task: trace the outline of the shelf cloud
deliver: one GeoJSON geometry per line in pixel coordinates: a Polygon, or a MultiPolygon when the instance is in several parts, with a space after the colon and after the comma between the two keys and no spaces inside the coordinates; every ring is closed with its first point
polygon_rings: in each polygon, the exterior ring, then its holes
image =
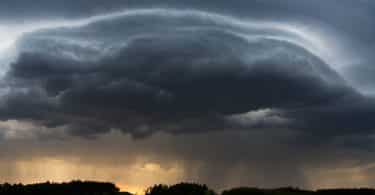
{"type": "MultiPolygon", "coordinates": [[[[373,69],[373,20],[375,16],[371,11],[375,4],[368,1],[307,1],[287,0],[282,3],[274,1],[202,1],[191,0],[188,5],[178,1],[168,0],[168,4],[158,1],[113,1],[103,4],[103,0],[67,2],[65,7],[42,0],[34,1],[41,6],[30,5],[30,9],[25,10],[26,4],[5,0],[0,6],[0,49],[0,146],[7,148],[22,148],[21,152],[13,153],[0,148],[0,172],[5,163],[21,162],[33,168],[35,161],[27,161],[35,155],[40,160],[46,158],[52,164],[57,162],[50,156],[74,158],[81,155],[82,161],[62,162],[58,160],[58,165],[77,166],[86,163],[108,168],[108,178],[116,174],[110,169],[115,163],[105,159],[113,159],[124,164],[125,169],[156,170],[166,177],[206,182],[219,189],[229,185],[252,185],[269,186],[288,185],[283,178],[292,173],[291,184],[311,188],[325,186],[314,179],[328,180],[332,176],[343,177],[334,186],[347,183],[372,185],[369,181],[373,176],[372,172],[364,173],[372,167],[374,159],[368,156],[373,150],[373,138],[375,109],[373,69]],[[2,10],[3,4],[25,13],[15,14],[2,10]],[[344,180],[349,172],[364,180],[344,180]],[[337,170],[326,174],[334,165],[338,165],[337,170]],[[222,173],[226,179],[218,179],[218,173],[222,173]],[[87,148],[80,148],[80,144],[86,144],[87,148]],[[123,153],[126,157],[118,157],[123,153]]],[[[7,173],[7,179],[26,174],[15,165],[16,171],[7,173]]],[[[93,175],[88,171],[84,173],[89,179],[93,175]]]]}
{"type": "MultiPolygon", "coordinates": [[[[95,16],[70,22],[66,21],[43,25],[22,36],[17,42],[18,57],[10,65],[4,79],[11,90],[3,95],[1,112],[2,120],[30,120],[47,127],[65,126],[71,133],[82,135],[93,135],[114,129],[118,129],[136,136],[145,136],[157,131],[165,131],[175,133],[232,129],[253,129],[257,124],[238,123],[229,119],[233,116],[268,109],[277,110],[277,116],[285,121],[276,125],[273,121],[262,121],[262,128],[324,129],[329,128],[333,135],[336,129],[345,129],[347,133],[360,124],[364,132],[373,129],[370,117],[374,110],[373,101],[363,96],[352,87],[329,65],[312,51],[321,46],[318,38],[285,25],[263,22],[243,21],[227,16],[202,11],[155,9],[140,9],[95,16]],[[354,113],[359,117],[355,120],[343,120],[354,113]],[[315,127],[316,120],[327,120],[321,126],[315,127]],[[347,106],[350,101],[358,102],[356,106],[347,106]]],[[[253,120],[249,114],[247,120],[253,120]]]]}

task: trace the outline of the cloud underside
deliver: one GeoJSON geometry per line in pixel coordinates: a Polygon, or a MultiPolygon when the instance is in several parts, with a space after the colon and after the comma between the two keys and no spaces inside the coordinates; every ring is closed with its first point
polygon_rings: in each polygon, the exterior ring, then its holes
{"type": "Polygon", "coordinates": [[[251,32],[246,36],[242,36],[244,32],[229,25],[210,23],[186,16],[179,20],[145,16],[137,17],[123,17],[72,28],[61,28],[39,31],[24,36],[18,43],[19,56],[11,65],[4,79],[7,90],[1,94],[0,111],[0,119],[26,121],[52,129],[61,127],[73,135],[90,136],[116,129],[137,137],[143,137],[161,131],[178,134],[219,130],[248,130],[265,128],[303,130],[308,132],[335,135],[347,133],[369,132],[375,128],[370,118],[375,114],[374,100],[361,95],[344,81],[330,66],[302,46],[286,40],[273,38],[278,34],[285,34],[285,32],[269,29],[267,33],[274,36],[261,36],[265,33],[258,29],[246,29],[251,32]]]}

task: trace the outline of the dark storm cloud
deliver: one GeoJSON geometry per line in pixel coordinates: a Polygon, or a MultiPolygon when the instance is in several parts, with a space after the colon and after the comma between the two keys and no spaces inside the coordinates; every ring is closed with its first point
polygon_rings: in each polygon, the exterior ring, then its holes
{"type": "MultiPolygon", "coordinates": [[[[117,128],[136,136],[145,136],[157,131],[164,131],[176,133],[185,133],[229,129],[281,128],[305,129],[312,131],[322,129],[329,129],[333,135],[340,133],[357,133],[353,130],[367,131],[374,130],[370,118],[374,111],[373,101],[361,96],[324,62],[304,48],[289,41],[257,36],[261,30],[254,28],[249,37],[245,37],[231,24],[211,22],[218,15],[206,16],[200,13],[159,10],[140,10],[140,14],[119,16],[110,20],[100,21],[81,27],[46,30],[27,35],[19,42],[20,52],[17,61],[11,64],[6,80],[13,90],[3,98],[0,117],[4,120],[31,120],[48,127],[65,126],[74,134],[83,135],[91,135],[117,128]],[[277,118],[285,122],[275,123],[275,117],[264,115],[260,125],[250,113],[274,108],[277,118]],[[357,118],[350,118],[354,114],[357,118]]],[[[282,30],[270,30],[264,32],[272,35],[285,34],[282,30]]]]}
{"type": "Polygon", "coordinates": [[[340,40],[340,44],[346,42],[350,56],[354,64],[345,59],[342,63],[348,63],[350,67],[344,74],[363,92],[369,92],[373,93],[372,85],[373,81],[367,77],[375,73],[372,67],[374,44],[375,42],[373,35],[375,33],[374,14],[375,5],[373,1],[365,0],[353,1],[355,0],[330,0],[326,1],[322,0],[314,1],[304,0],[300,1],[294,0],[286,0],[282,1],[270,0],[257,0],[249,1],[243,0],[227,1],[223,0],[209,1],[191,0],[182,2],[177,0],[114,0],[109,2],[100,0],[68,0],[64,1],[52,0],[37,0],[33,1],[15,0],[5,0],[0,2],[0,24],[16,23],[17,24],[27,24],[37,20],[49,20],[53,18],[68,18],[75,19],[118,10],[137,8],[166,7],[189,9],[199,9],[234,15],[245,18],[252,18],[269,19],[277,21],[284,20],[290,20],[307,24],[318,23],[326,26],[335,31],[337,37],[343,36],[345,40],[340,40]],[[363,63],[358,63],[355,61],[366,59],[370,60],[363,63]],[[351,66],[355,68],[357,73],[353,74],[351,70],[351,66]]]}
{"type": "MultiPolygon", "coordinates": [[[[124,172],[123,182],[140,172],[129,168],[139,159],[167,167],[176,162],[182,162],[184,175],[179,180],[204,182],[217,189],[242,185],[252,185],[264,187],[276,187],[290,185],[312,188],[323,187],[373,186],[373,140],[375,100],[360,92],[373,90],[373,67],[374,1],[368,0],[249,0],[237,1],[218,0],[212,1],[148,0],[68,0],[64,1],[46,0],[1,0],[0,5],[0,26],[14,23],[8,30],[0,33],[7,40],[19,26],[23,34],[17,43],[17,58],[13,60],[5,77],[1,79],[0,118],[0,169],[5,171],[0,180],[18,181],[39,172],[30,173],[26,162],[38,158],[44,172],[45,158],[79,159],[79,171],[91,164],[97,170],[110,167],[107,179],[119,176],[119,172],[124,172]],[[349,67],[337,67],[321,56],[335,54],[337,48],[344,48],[344,52],[332,56],[349,67]],[[323,36],[313,36],[315,31],[323,31],[323,36]],[[110,129],[119,129],[123,134],[116,134],[110,129]],[[92,135],[98,139],[81,139],[92,135]],[[132,140],[130,136],[144,138],[132,140]],[[120,163],[126,168],[117,168],[120,163]],[[30,29],[22,29],[24,24],[30,29]]],[[[39,177],[49,178],[48,172],[39,177]]],[[[161,182],[158,178],[149,185],[161,182]]],[[[134,183],[144,182],[138,178],[134,183]]]]}

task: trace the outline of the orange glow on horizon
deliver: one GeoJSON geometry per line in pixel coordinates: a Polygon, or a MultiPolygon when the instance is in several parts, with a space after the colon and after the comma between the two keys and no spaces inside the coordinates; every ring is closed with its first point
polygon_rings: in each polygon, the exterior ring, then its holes
{"type": "Polygon", "coordinates": [[[80,161],[80,159],[58,158],[50,158],[36,158],[25,160],[21,160],[11,164],[0,164],[0,169],[6,170],[5,168],[13,170],[13,175],[2,175],[0,182],[21,183],[27,184],[38,183],[42,183],[47,181],[56,182],[68,182],[73,180],[110,182],[114,183],[120,190],[140,195],[144,194],[147,188],[155,184],[160,183],[171,184],[182,180],[184,173],[182,167],[175,165],[168,167],[163,167],[159,164],[145,161],[136,162],[132,164],[109,165],[103,164],[90,164],[80,161]]]}
{"type": "Polygon", "coordinates": [[[121,192],[129,192],[133,194],[140,195],[144,195],[145,193],[145,191],[147,187],[145,188],[146,187],[137,186],[133,186],[117,183],[116,182],[116,186],[119,187],[121,192]]]}

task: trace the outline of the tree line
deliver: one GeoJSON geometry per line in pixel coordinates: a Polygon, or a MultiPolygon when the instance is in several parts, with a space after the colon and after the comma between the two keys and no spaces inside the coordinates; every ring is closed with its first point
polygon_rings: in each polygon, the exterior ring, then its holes
{"type": "Polygon", "coordinates": [[[234,188],[218,193],[210,189],[205,185],[198,184],[184,183],[174,185],[170,186],[164,185],[156,185],[147,189],[145,194],[148,195],[375,195],[375,189],[362,188],[354,189],[325,189],[313,191],[309,190],[304,190],[296,188],[291,187],[272,189],[262,189],[258,188],[242,187],[234,188]]]}
{"type": "Polygon", "coordinates": [[[0,195],[117,195],[120,189],[112,183],[84,181],[86,182],[78,181],[73,181],[68,183],[52,183],[48,182],[44,183],[23,185],[24,184],[10,184],[6,183],[0,185],[0,195]]]}
{"type": "MultiPolygon", "coordinates": [[[[145,191],[145,195],[375,195],[375,189],[364,188],[352,189],[329,189],[312,191],[289,187],[285,188],[269,189],[265,189],[245,187],[234,188],[218,193],[203,184],[191,183],[180,183],[173,185],[166,185],[160,184],[150,187],[145,191]]],[[[68,183],[52,183],[48,182],[44,183],[23,185],[24,184],[0,184],[0,195],[133,195],[128,192],[120,192],[118,187],[114,183],[83,181],[73,181],[68,183]]]]}

